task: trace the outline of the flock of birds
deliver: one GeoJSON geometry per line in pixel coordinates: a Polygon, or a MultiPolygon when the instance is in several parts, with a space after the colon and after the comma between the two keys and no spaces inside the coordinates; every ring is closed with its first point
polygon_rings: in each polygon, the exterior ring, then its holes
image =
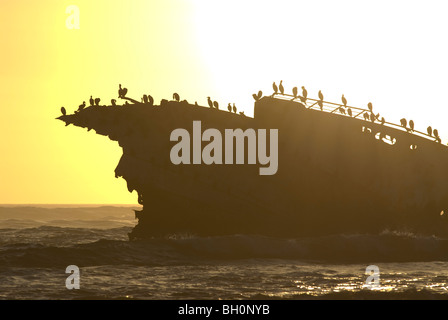
{"type": "MultiPolygon", "coordinates": [[[[384,117],[380,117],[379,113],[375,115],[373,111],[373,106],[371,102],[367,103],[368,111],[360,108],[361,112],[354,116],[356,118],[362,113],[365,120],[372,122],[379,121],[382,126],[386,123],[384,117]]],[[[341,98],[343,104],[336,108],[332,112],[338,111],[344,115],[348,114],[348,116],[353,117],[353,111],[347,104],[347,100],[343,94],[341,98]]],[[[293,95],[292,101],[298,98],[305,106],[308,98],[308,93],[304,86],[302,86],[302,95],[298,95],[298,87],[293,87],[292,91],[293,95]]],[[[400,121],[400,126],[410,133],[415,132],[413,119],[408,122],[404,117],[400,121]]],[[[272,86],[274,91],[272,97],[278,94],[285,95],[282,80],[281,80],[278,86],[274,81],[272,86]]],[[[427,129],[427,135],[434,138],[436,142],[441,143],[441,139],[437,130],[429,126],[427,129]]],[[[319,99],[308,108],[310,108],[317,104],[323,112],[324,102],[324,96],[320,89],[318,95],[319,99]]],[[[118,98],[136,101],[126,97],[128,91],[127,88],[123,88],[119,83],[118,98]]],[[[141,103],[153,105],[154,101],[153,96],[144,94],[141,99],[141,103]]],[[[208,106],[215,109],[219,109],[219,103],[216,101],[212,101],[210,97],[207,97],[208,106]]],[[[99,106],[100,98],[89,97],[90,106],[99,106]]],[[[237,109],[234,102],[232,106],[229,102],[227,108],[229,112],[237,113],[237,109]]],[[[258,91],[258,94],[253,94],[253,98],[257,101],[262,98],[262,91],[258,91]]],[[[86,102],[84,100],[75,113],[83,110],[86,106],[86,102]]],[[[174,93],[173,98],[175,101],[180,102],[180,97],[178,93],[174,93]]],[[[66,109],[62,106],[61,111],[63,115],[66,115],[66,109]]],[[[116,106],[116,99],[111,99],[112,106],[116,106]]],[[[239,113],[244,116],[244,111],[239,113]]],[[[198,106],[197,101],[194,105],[198,106]]],[[[128,104],[127,100],[124,104],[128,104]]]]}
{"type": "MultiPolygon", "coordinates": [[[[373,106],[370,101],[367,106],[369,111],[360,108],[361,112],[354,116],[356,117],[363,113],[364,120],[373,122],[379,121],[382,126],[386,123],[384,117],[380,117],[379,113],[375,115],[373,111],[373,106]]],[[[347,114],[351,117],[353,117],[353,112],[351,108],[347,106],[347,100],[343,93],[341,99],[343,104],[334,109],[331,113],[338,111],[345,116],[347,114]]],[[[292,93],[293,91],[293,96],[292,100],[299,98],[302,103],[306,105],[308,93],[304,86],[302,86],[302,94],[300,97],[298,94],[298,88],[293,86],[292,93]]],[[[400,121],[400,125],[408,132],[416,132],[414,128],[414,120],[407,121],[404,117],[400,121]]],[[[430,125],[427,129],[427,135],[434,138],[436,142],[441,143],[441,139],[437,129],[433,129],[430,125]]],[[[272,86],[274,91],[272,97],[278,94],[285,95],[282,80],[281,80],[278,86],[274,81],[272,86]]],[[[319,99],[313,104],[308,108],[310,108],[317,104],[320,108],[321,111],[323,111],[324,97],[320,89],[318,95],[319,99]]],[[[253,94],[253,98],[257,101],[262,97],[262,91],[259,91],[258,94],[253,94]]]]}
{"type": "MultiPolygon", "coordinates": [[[[127,92],[128,92],[127,88],[123,88],[121,84],[119,84],[118,97],[122,99],[127,99],[136,102],[135,100],[126,97],[127,92]]],[[[153,105],[154,101],[153,96],[144,94],[141,99],[141,103],[153,105]]],[[[219,109],[219,103],[216,101],[212,101],[210,97],[207,97],[207,101],[210,108],[219,109]]],[[[91,106],[99,106],[101,99],[96,97],[95,100],[91,94],[89,101],[91,106]]],[[[227,107],[228,111],[231,112],[237,113],[237,108],[233,102],[233,106],[229,103],[227,107]]],[[[86,106],[86,102],[84,101],[78,108],[75,113],[82,111],[86,106]]],[[[173,93],[173,100],[180,102],[180,97],[178,93],[173,93]]],[[[61,107],[61,113],[65,116],[67,113],[65,107],[61,107]]],[[[116,107],[116,99],[111,99],[111,105],[116,107]]],[[[244,112],[239,112],[240,115],[244,115],[244,112]]],[[[199,106],[197,102],[195,102],[195,106],[199,106]]],[[[128,104],[127,100],[124,104],[128,104]]]]}

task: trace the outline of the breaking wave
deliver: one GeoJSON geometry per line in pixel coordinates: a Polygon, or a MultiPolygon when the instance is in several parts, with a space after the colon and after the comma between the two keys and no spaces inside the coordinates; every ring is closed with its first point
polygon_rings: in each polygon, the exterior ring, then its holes
{"type": "Polygon", "coordinates": [[[394,262],[448,261],[448,240],[430,236],[419,236],[414,234],[385,231],[378,235],[364,234],[337,235],[292,239],[284,239],[250,235],[238,235],[207,237],[202,237],[175,235],[171,237],[152,239],[141,241],[127,241],[127,234],[132,228],[126,227],[101,230],[97,229],[54,227],[40,227],[24,229],[0,229],[0,266],[43,267],[65,266],[72,264],[83,266],[128,264],[128,265],[164,265],[197,264],[207,262],[246,259],[275,259],[298,260],[319,263],[359,263],[394,262]],[[39,235],[45,234],[45,238],[39,235]]]}

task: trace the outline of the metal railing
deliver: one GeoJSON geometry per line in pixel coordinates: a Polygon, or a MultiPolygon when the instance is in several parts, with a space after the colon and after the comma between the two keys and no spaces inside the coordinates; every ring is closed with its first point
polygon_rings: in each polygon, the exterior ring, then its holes
{"type": "Polygon", "coordinates": [[[367,122],[380,124],[412,134],[437,142],[442,143],[439,135],[436,137],[414,129],[390,122],[385,121],[383,122],[375,116],[372,110],[352,106],[335,103],[318,99],[308,98],[304,98],[301,96],[296,96],[284,93],[274,93],[271,97],[273,98],[301,103],[308,109],[315,109],[323,112],[334,113],[343,116],[363,120],[367,122]],[[347,114],[349,109],[356,112],[351,116],[347,114]],[[369,121],[365,118],[364,114],[369,115],[369,121]],[[373,122],[371,119],[372,115],[375,117],[373,122]]]}

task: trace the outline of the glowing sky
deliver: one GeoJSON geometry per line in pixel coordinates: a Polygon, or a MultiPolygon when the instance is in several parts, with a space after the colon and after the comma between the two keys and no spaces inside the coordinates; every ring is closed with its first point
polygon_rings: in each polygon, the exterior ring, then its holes
{"type": "Polygon", "coordinates": [[[417,129],[423,131],[429,124],[438,129],[444,143],[448,142],[448,131],[444,127],[448,104],[444,99],[448,86],[447,1],[251,1],[125,0],[121,1],[2,0],[0,4],[1,49],[0,90],[1,98],[0,135],[1,156],[0,169],[0,203],[137,203],[136,194],[129,194],[123,179],[115,179],[114,170],[121,155],[118,144],[96,134],[55,120],[62,105],[70,113],[92,95],[108,102],[116,96],[119,82],[128,87],[128,96],[138,99],[144,94],[151,94],[157,102],[177,91],[183,99],[205,105],[209,95],[223,106],[233,102],[248,115],[252,115],[253,102],[252,94],[261,90],[270,95],[273,81],[283,80],[287,92],[294,86],[306,86],[311,98],[321,89],[326,100],[338,102],[343,92],[350,105],[365,107],[368,102],[388,121],[397,122],[403,117],[414,120],[417,129]],[[80,8],[80,30],[69,30],[66,26],[66,7],[73,4],[80,8]]]}

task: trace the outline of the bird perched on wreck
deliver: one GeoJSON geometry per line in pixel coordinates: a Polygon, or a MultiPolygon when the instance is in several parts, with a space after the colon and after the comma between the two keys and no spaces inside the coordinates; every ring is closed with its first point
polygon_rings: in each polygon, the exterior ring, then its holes
{"type": "Polygon", "coordinates": [[[111,102],[112,106],[116,106],[116,99],[111,99],[111,102]]]}
{"type": "Polygon", "coordinates": [[[279,90],[281,94],[284,94],[284,88],[282,84],[282,80],[281,79],[279,86],[279,90]]]}
{"type": "Polygon", "coordinates": [[[262,92],[261,90],[257,92],[259,93],[257,94],[253,94],[253,97],[255,101],[258,101],[262,96],[262,92]]]}
{"type": "Polygon", "coordinates": [[[302,88],[302,97],[301,95],[300,99],[302,103],[306,103],[307,97],[307,91],[304,86],[300,87],[302,88]]]}
{"type": "Polygon", "coordinates": [[[407,120],[405,118],[401,118],[403,119],[400,119],[400,123],[402,127],[406,128],[407,126],[407,120]]]}
{"type": "Polygon", "coordinates": [[[147,95],[148,103],[150,106],[153,106],[154,102],[154,100],[152,96],[151,95],[147,95]]]}
{"type": "Polygon", "coordinates": [[[274,81],[272,86],[274,91],[274,92],[272,96],[273,96],[278,93],[278,88],[275,82],[274,81]]]}
{"type": "Polygon", "coordinates": [[[65,117],[66,113],[66,109],[63,107],[61,107],[61,112],[65,117]]]}
{"type": "Polygon", "coordinates": [[[433,133],[432,128],[431,126],[430,126],[427,127],[427,132],[429,136],[432,136],[432,131],[433,133]]]}
{"type": "Polygon", "coordinates": [[[210,108],[213,108],[213,103],[210,97],[207,97],[207,101],[210,108]]]}
{"type": "Polygon", "coordinates": [[[307,97],[307,91],[304,86],[300,87],[302,88],[302,95],[305,100],[307,97]]]}
{"type": "Polygon", "coordinates": [[[118,89],[119,96],[117,97],[121,98],[124,98],[126,95],[128,90],[126,89],[128,88],[122,88],[122,86],[123,85],[119,84],[119,91],[118,89]]]}
{"type": "Polygon", "coordinates": [[[219,105],[217,101],[213,101],[213,106],[217,109],[219,109],[219,105]]]}
{"type": "Polygon", "coordinates": [[[229,112],[232,112],[232,107],[230,103],[228,103],[228,107],[227,107],[229,112]]]}
{"type": "Polygon", "coordinates": [[[434,137],[439,138],[438,130],[437,129],[433,129],[433,133],[434,137]]]}
{"type": "Polygon", "coordinates": [[[410,120],[409,122],[409,126],[411,131],[414,131],[414,124],[413,120],[410,120]]]}
{"type": "Polygon", "coordinates": [[[437,129],[433,129],[433,134],[436,139],[435,141],[439,143],[441,143],[441,138],[439,136],[438,131],[437,129]]]}
{"type": "Polygon", "coordinates": [[[238,112],[237,111],[237,109],[234,102],[233,104],[233,108],[232,108],[234,113],[238,112]]]}
{"type": "Polygon", "coordinates": [[[323,101],[324,96],[323,95],[321,91],[320,89],[318,95],[320,100],[323,101]]]}
{"type": "Polygon", "coordinates": [[[347,105],[347,101],[345,97],[344,98],[344,94],[343,93],[341,99],[342,101],[344,106],[346,107],[347,105]]]}
{"type": "Polygon", "coordinates": [[[174,93],[173,95],[173,99],[178,102],[180,101],[180,97],[178,93],[174,93]]]}
{"type": "Polygon", "coordinates": [[[100,98],[95,98],[95,102],[94,100],[96,106],[99,106],[100,98]]]}
{"type": "Polygon", "coordinates": [[[83,102],[80,106],[79,104],[78,111],[80,111],[84,109],[86,105],[85,101],[83,101],[83,102]]]}
{"type": "Polygon", "coordinates": [[[94,100],[91,94],[90,98],[89,103],[90,101],[90,106],[94,106],[94,100]]]}
{"type": "Polygon", "coordinates": [[[298,88],[297,87],[293,87],[292,92],[293,90],[293,95],[294,99],[297,98],[298,94],[298,88]]]}

